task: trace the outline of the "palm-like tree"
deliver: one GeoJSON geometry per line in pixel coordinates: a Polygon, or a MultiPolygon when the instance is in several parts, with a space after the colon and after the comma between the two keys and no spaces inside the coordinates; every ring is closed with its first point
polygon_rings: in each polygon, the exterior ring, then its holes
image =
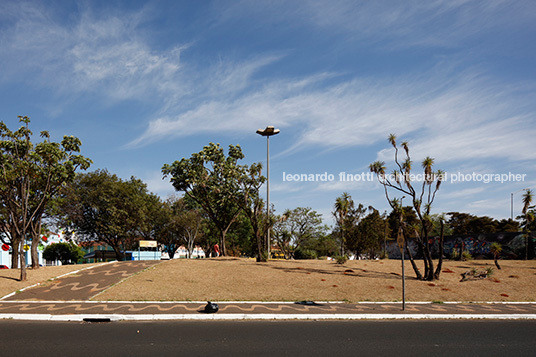
{"type": "Polygon", "coordinates": [[[341,196],[336,199],[334,206],[334,210],[333,214],[335,217],[340,230],[341,238],[341,255],[344,255],[345,229],[345,222],[349,212],[354,208],[354,203],[350,195],[345,191],[341,196]]]}
{"type": "Polygon", "coordinates": [[[430,157],[426,157],[422,162],[422,166],[424,170],[425,176],[425,181],[428,183],[433,182],[432,173],[432,167],[434,163],[434,159],[430,157]]]}
{"type": "Polygon", "coordinates": [[[528,260],[528,251],[529,233],[530,235],[529,227],[530,223],[534,220],[534,212],[530,211],[531,205],[533,201],[533,191],[530,189],[526,189],[522,200],[523,204],[522,213],[524,217],[524,224],[525,246],[525,260],[528,260]]]}
{"type": "Polygon", "coordinates": [[[523,200],[522,198],[523,206],[522,213],[525,215],[528,211],[532,203],[533,199],[533,191],[530,189],[526,189],[524,194],[523,195],[523,200]]]}
{"type": "Polygon", "coordinates": [[[500,254],[502,250],[502,248],[501,244],[497,242],[493,242],[490,247],[490,252],[493,254],[494,258],[494,262],[497,268],[500,270],[501,268],[498,262],[498,259],[500,254]]]}
{"type": "MultiPolygon", "coordinates": [[[[439,277],[440,269],[434,273],[434,264],[432,258],[428,237],[429,231],[429,219],[430,209],[434,201],[444,175],[441,171],[433,172],[434,159],[430,157],[425,158],[422,162],[425,178],[422,183],[420,191],[411,179],[412,160],[410,156],[408,143],[405,141],[400,144],[405,153],[404,157],[399,159],[399,150],[396,135],[390,134],[388,138],[388,142],[394,149],[394,157],[395,169],[393,172],[393,177],[385,175],[386,169],[385,162],[377,161],[369,165],[370,171],[376,174],[379,182],[383,185],[387,200],[392,208],[395,209],[395,202],[390,196],[389,191],[394,191],[409,197],[420,222],[420,226],[417,232],[416,242],[423,253],[423,258],[425,265],[425,271],[424,278],[427,280],[432,280],[439,277]]],[[[412,264],[418,277],[423,278],[416,266],[412,264]]]]}

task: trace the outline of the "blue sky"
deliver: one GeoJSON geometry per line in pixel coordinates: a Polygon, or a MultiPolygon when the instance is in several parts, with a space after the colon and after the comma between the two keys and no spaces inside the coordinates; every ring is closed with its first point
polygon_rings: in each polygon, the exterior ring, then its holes
{"type": "Polygon", "coordinates": [[[168,181],[162,179],[161,166],[201,150],[206,143],[241,144],[246,155],[245,163],[266,162],[266,140],[255,134],[256,129],[274,125],[282,132],[271,140],[271,200],[279,213],[288,208],[307,205],[323,214],[329,224],[334,199],[346,190],[356,201],[383,210],[388,208],[382,189],[377,182],[342,182],[338,176],[340,172],[356,174],[368,171],[368,164],[380,158],[392,168],[392,154],[386,139],[390,132],[409,142],[415,169],[425,156],[435,157],[435,167],[451,174],[526,174],[522,182],[445,182],[436,199],[433,212],[458,211],[501,218],[510,216],[510,196],[514,191],[515,215],[520,212],[522,189],[536,186],[534,138],[536,133],[536,1],[172,1],[0,1],[0,6],[0,119],[13,128],[18,127],[17,115],[31,116],[33,131],[48,130],[57,141],[64,135],[76,135],[83,141],[83,154],[94,160],[93,169],[104,168],[126,179],[133,175],[147,182],[149,189],[165,198],[174,192],[168,181]],[[332,182],[284,182],[283,174],[334,174],[332,182]]]}

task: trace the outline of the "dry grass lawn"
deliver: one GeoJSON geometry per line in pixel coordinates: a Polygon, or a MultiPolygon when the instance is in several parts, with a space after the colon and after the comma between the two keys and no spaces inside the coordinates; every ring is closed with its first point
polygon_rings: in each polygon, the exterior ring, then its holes
{"type": "Polygon", "coordinates": [[[44,282],[52,278],[74,271],[91,266],[96,264],[81,264],[77,265],[69,265],[59,266],[41,267],[38,269],[34,270],[30,268],[27,269],[27,280],[22,282],[18,281],[20,274],[20,269],[6,269],[0,270],[0,297],[2,297],[13,292],[20,290],[28,286],[44,282]]]}
{"type": "MultiPolygon", "coordinates": [[[[400,301],[402,293],[401,280],[401,262],[397,260],[369,261],[350,261],[343,265],[339,265],[332,261],[309,260],[289,261],[271,261],[267,263],[257,263],[253,260],[233,258],[165,261],[120,283],[97,296],[94,300],[179,301],[302,301],[400,301]]],[[[536,261],[501,261],[502,270],[497,270],[493,261],[444,261],[440,280],[432,282],[417,281],[410,264],[406,261],[406,301],[536,301],[536,261]],[[460,282],[460,274],[473,268],[484,269],[489,267],[496,269],[489,279],[460,282]]],[[[417,265],[423,266],[420,260],[417,265]]]]}

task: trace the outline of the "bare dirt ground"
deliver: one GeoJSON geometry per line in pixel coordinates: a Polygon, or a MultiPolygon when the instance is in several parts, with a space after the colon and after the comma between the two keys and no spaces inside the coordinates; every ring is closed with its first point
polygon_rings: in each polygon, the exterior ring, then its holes
{"type": "Polygon", "coordinates": [[[20,269],[6,269],[0,270],[0,298],[6,295],[37,283],[41,283],[58,276],[94,265],[96,264],[80,264],[78,265],[71,265],[57,266],[41,267],[38,269],[34,270],[30,268],[27,269],[27,280],[22,282],[18,281],[20,274],[20,269]]]}
{"type": "MultiPolygon", "coordinates": [[[[332,261],[311,260],[256,262],[250,259],[226,258],[216,259],[188,260],[180,259],[163,262],[124,281],[96,296],[94,300],[137,301],[285,301],[398,301],[402,300],[401,260],[363,261],[349,261],[341,266],[332,261]]],[[[536,301],[536,261],[500,261],[503,270],[497,270],[493,261],[477,260],[473,261],[444,261],[440,280],[431,282],[417,281],[411,265],[406,260],[406,301],[461,301],[470,302],[493,301],[536,301]],[[482,270],[492,266],[494,270],[490,278],[460,282],[462,273],[474,268],[482,270]]],[[[422,261],[417,263],[422,270],[422,261]]]]}

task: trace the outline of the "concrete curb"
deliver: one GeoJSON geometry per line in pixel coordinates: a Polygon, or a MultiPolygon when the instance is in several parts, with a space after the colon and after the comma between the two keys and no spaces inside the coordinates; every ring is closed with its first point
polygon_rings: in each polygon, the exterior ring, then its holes
{"type": "Polygon", "coordinates": [[[0,319],[35,321],[76,322],[93,322],[138,321],[168,321],[207,320],[211,321],[222,320],[323,320],[441,320],[472,320],[476,319],[491,320],[536,320],[536,314],[219,314],[201,314],[197,315],[187,314],[153,314],[141,315],[86,314],[61,315],[41,314],[0,314],[0,319]]]}
{"type": "MultiPolygon", "coordinates": [[[[105,303],[116,304],[122,303],[127,304],[188,304],[206,304],[207,300],[199,301],[144,301],[136,300],[132,301],[114,300],[39,300],[13,300],[1,301],[4,298],[0,298],[1,303],[60,303],[86,303],[101,304],[105,303]]],[[[489,302],[485,301],[478,302],[451,301],[447,301],[439,303],[430,301],[422,301],[418,302],[410,301],[406,301],[406,305],[430,305],[453,304],[468,304],[477,305],[481,304],[485,305],[489,304],[510,305],[527,305],[536,304],[536,302],[525,302],[521,301],[515,302],[493,301],[489,302]]],[[[220,304],[258,304],[271,305],[275,304],[284,305],[294,305],[300,302],[292,301],[225,301],[211,300],[212,302],[220,304]]],[[[399,301],[371,302],[367,301],[361,301],[350,304],[372,304],[376,305],[387,304],[403,304],[399,301]]],[[[347,304],[345,301],[313,301],[318,304],[347,304]]],[[[6,296],[11,296],[11,294],[6,296]]]]}

